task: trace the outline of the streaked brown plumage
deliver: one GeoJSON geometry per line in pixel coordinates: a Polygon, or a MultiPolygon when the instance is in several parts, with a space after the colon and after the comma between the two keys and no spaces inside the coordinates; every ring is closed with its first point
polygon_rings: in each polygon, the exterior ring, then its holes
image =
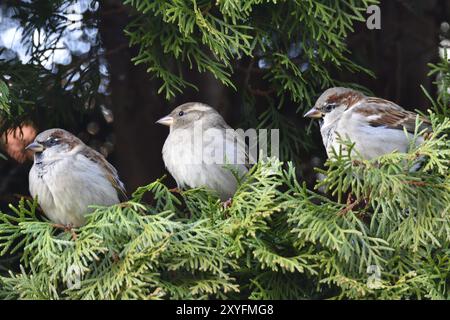
{"type": "Polygon", "coordinates": [[[124,186],[118,176],[116,169],[99,153],[86,145],[79,139],[67,131],[60,129],[52,129],[43,132],[37,136],[34,142],[26,148],[34,152],[34,163],[29,176],[30,192],[33,197],[38,197],[38,201],[46,215],[55,223],[77,227],[85,223],[84,215],[91,211],[90,206],[107,206],[115,204],[127,199],[124,186]]]}

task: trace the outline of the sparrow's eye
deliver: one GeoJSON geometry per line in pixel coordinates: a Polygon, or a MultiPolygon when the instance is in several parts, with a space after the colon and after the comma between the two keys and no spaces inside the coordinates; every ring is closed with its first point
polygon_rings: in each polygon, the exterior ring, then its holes
{"type": "Polygon", "coordinates": [[[59,141],[59,139],[51,137],[47,139],[46,144],[48,146],[52,146],[56,145],[59,141]]]}
{"type": "Polygon", "coordinates": [[[329,104],[325,106],[324,109],[325,112],[330,112],[336,108],[336,104],[329,104]]]}
{"type": "Polygon", "coordinates": [[[180,111],[178,115],[180,116],[180,117],[184,115],[184,112],[182,111],[180,111]]]}

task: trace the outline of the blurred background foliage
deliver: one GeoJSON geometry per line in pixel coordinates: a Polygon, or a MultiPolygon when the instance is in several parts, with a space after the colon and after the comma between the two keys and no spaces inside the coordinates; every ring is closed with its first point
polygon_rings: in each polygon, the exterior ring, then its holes
{"type": "MultiPolygon", "coordinates": [[[[310,107],[322,90],[333,85],[349,85],[395,102],[408,109],[424,111],[433,106],[442,115],[448,115],[448,61],[438,59],[448,50],[450,2],[445,0],[404,0],[380,1],[382,30],[369,30],[365,24],[367,6],[379,2],[374,0],[242,1],[225,0],[221,1],[77,0],[5,0],[0,3],[0,131],[2,135],[0,154],[0,211],[28,193],[28,171],[31,165],[30,156],[22,152],[21,139],[32,139],[35,133],[52,127],[61,127],[73,132],[89,145],[103,153],[118,169],[129,193],[165,174],[160,152],[168,130],[152,124],[179,104],[189,101],[202,101],[218,109],[233,127],[277,128],[281,130],[281,160],[294,162],[298,174],[312,187],[317,178],[313,168],[323,166],[325,156],[317,124],[302,118],[303,112],[310,107]],[[14,130],[18,125],[24,130],[14,130]]],[[[165,183],[173,186],[170,177],[165,183]]]]}

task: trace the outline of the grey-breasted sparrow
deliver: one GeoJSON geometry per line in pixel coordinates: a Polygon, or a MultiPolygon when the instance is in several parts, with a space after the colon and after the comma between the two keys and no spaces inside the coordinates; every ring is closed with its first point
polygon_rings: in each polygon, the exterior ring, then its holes
{"type": "Polygon", "coordinates": [[[164,144],[162,152],[164,162],[167,169],[176,181],[179,188],[189,188],[204,187],[216,191],[222,200],[230,199],[234,194],[238,185],[236,174],[239,178],[247,173],[245,146],[237,137],[236,132],[228,125],[217,111],[208,105],[196,102],[191,102],[178,106],[168,115],[156,122],[170,127],[170,133],[164,144]]]}
{"type": "Polygon", "coordinates": [[[35,139],[26,149],[34,151],[34,163],[29,174],[29,186],[31,195],[38,198],[38,202],[46,215],[54,223],[68,226],[79,227],[85,223],[85,214],[90,212],[89,206],[94,205],[107,206],[115,204],[127,198],[123,184],[119,179],[116,169],[99,153],[86,145],[79,139],[67,131],[60,129],[50,129],[39,134],[35,139]]]}
{"type": "MultiPolygon", "coordinates": [[[[394,151],[407,152],[411,140],[415,131],[417,114],[406,110],[394,103],[380,98],[366,96],[360,92],[348,88],[336,87],[327,90],[321,95],[312,109],[303,116],[314,118],[324,118],[321,127],[322,140],[330,158],[333,149],[338,153],[340,142],[338,137],[352,141],[355,145],[356,150],[364,159],[372,159],[394,151]],[[404,129],[409,133],[406,135],[404,129]]],[[[431,124],[427,119],[420,117],[422,124],[418,131],[431,129],[431,124]]],[[[423,137],[419,137],[416,141],[417,145],[423,142],[423,137]]]]}

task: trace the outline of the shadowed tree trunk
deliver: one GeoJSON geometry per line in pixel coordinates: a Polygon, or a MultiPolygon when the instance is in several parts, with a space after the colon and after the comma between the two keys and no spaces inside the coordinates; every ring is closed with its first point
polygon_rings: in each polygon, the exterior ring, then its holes
{"type": "Polygon", "coordinates": [[[112,109],[114,113],[114,131],[116,135],[115,162],[120,175],[125,182],[129,193],[133,192],[137,187],[148,183],[164,174],[161,153],[162,146],[167,133],[167,129],[154,124],[156,120],[165,114],[168,109],[161,99],[155,94],[154,85],[150,80],[150,76],[143,66],[135,66],[131,61],[135,48],[128,48],[128,40],[123,31],[129,20],[129,13],[119,0],[101,1],[100,23],[99,27],[102,39],[110,69],[110,85],[112,109]]]}

